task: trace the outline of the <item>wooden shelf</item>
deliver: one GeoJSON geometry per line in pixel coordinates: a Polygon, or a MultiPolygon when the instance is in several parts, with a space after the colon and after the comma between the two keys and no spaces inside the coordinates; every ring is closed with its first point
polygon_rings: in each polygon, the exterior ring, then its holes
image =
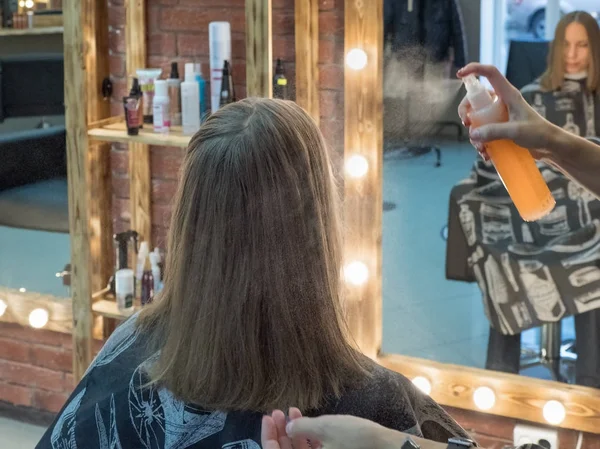
{"type": "Polygon", "coordinates": [[[0,28],[0,36],[15,36],[38,35],[63,34],[64,28],[61,26],[56,27],[46,27],[32,28],[20,29],[4,28],[0,28]]]}
{"type": "Polygon", "coordinates": [[[94,314],[108,318],[116,319],[122,321],[126,320],[128,318],[136,312],[137,308],[133,311],[128,313],[124,313],[118,310],[115,300],[103,299],[92,304],[92,310],[94,314]]]}
{"type": "Polygon", "coordinates": [[[181,147],[187,147],[192,136],[183,135],[181,127],[172,127],[169,133],[162,134],[153,132],[151,124],[144,124],[144,128],[139,130],[138,136],[129,136],[126,130],[126,126],[124,122],[119,122],[96,128],[88,129],[88,136],[92,139],[109,142],[140,143],[150,145],[181,147]]]}

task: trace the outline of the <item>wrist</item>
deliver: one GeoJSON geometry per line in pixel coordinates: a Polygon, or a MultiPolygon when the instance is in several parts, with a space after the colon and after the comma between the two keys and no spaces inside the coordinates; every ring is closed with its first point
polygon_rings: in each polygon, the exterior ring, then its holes
{"type": "Polygon", "coordinates": [[[543,152],[543,158],[553,163],[557,163],[559,162],[564,151],[569,145],[568,141],[571,136],[568,132],[552,124],[547,133],[547,140],[545,148],[543,152]]]}

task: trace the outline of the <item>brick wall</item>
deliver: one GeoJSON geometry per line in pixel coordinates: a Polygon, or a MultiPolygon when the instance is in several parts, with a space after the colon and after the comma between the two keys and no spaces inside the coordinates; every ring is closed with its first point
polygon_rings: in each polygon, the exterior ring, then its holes
{"type": "MultiPolygon", "coordinates": [[[[245,82],[245,21],[244,0],[147,0],[147,40],[148,58],[147,65],[151,67],[162,67],[167,76],[172,60],[180,64],[180,76],[184,73],[183,66],[184,62],[202,62],[205,79],[209,76],[208,24],[212,21],[225,20],[231,22],[232,34],[232,63],[237,97],[242,98],[246,95],[245,82]]],[[[331,148],[334,161],[339,170],[343,148],[343,0],[320,0],[319,24],[321,33],[319,54],[320,66],[320,86],[321,128],[331,148]]],[[[171,201],[176,188],[179,168],[185,150],[169,147],[151,147],[152,201],[153,244],[164,247],[166,232],[170,217],[171,201]]],[[[110,70],[115,89],[112,104],[112,115],[122,114],[121,98],[128,90],[130,80],[125,72],[125,12],[122,0],[109,0],[110,70]]],[[[284,60],[292,98],[295,92],[295,67],[294,0],[273,0],[273,59],[280,58],[284,60]]],[[[115,232],[119,232],[128,228],[130,218],[127,146],[114,144],[111,152],[113,193],[113,220],[115,232]]]]}

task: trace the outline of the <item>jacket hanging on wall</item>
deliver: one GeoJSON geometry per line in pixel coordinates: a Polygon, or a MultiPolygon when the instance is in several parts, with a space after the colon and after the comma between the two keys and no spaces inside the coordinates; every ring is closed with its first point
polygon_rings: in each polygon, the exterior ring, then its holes
{"type": "Polygon", "coordinates": [[[391,50],[397,58],[409,60],[413,63],[413,70],[416,76],[423,73],[425,64],[429,62],[436,64],[452,60],[455,67],[463,67],[467,61],[466,37],[462,13],[458,0],[384,0],[384,34],[386,42],[391,43],[391,50]],[[451,59],[451,50],[453,54],[451,59]]]}

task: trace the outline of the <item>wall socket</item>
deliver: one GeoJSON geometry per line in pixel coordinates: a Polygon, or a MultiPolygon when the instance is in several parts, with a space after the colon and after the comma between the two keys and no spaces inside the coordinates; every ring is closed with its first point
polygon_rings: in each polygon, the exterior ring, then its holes
{"type": "Polygon", "coordinates": [[[559,449],[558,442],[558,431],[555,429],[540,427],[536,427],[528,425],[517,424],[514,429],[514,442],[517,446],[525,444],[535,443],[547,449],[559,449]]]}

